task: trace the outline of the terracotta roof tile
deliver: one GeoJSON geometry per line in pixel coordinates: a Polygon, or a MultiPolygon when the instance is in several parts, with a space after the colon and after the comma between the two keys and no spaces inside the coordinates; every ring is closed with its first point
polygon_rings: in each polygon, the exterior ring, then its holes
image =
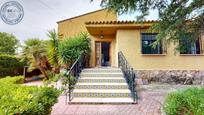
{"type": "Polygon", "coordinates": [[[159,22],[159,20],[152,20],[138,21],[129,21],[125,20],[127,21],[121,20],[123,21],[89,21],[84,23],[87,25],[95,24],[93,25],[99,24],[97,25],[104,24],[129,24],[142,23],[150,23],[159,22]]]}

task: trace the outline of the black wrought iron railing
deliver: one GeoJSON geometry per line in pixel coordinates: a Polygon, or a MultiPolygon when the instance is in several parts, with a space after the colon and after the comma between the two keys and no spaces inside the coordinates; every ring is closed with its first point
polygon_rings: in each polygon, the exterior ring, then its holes
{"type": "Polygon", "coordinates": [[[78,58],[73,64],[70,69],[68,69],[66,74],[64,74],[68,77],[68,81],[66,85],[68,88],[66,92],[66,103],[67,105],[67,103],[69,100],[69,102],[71,101],[73,97],[72,98],[72,93],[75,85],[79,77],[81,72],[84,67],[83,55],[80,55],[78,58]],[[68,101],[67,101],[67,98],[68,100],[68,101]]]}
{"type": "Polygon", "coordinates": [[[126,80],[126,81],[128,84],[128,86],[131,91],[131,95],[134,101],[134,103],[137,103],[137,98],[138,98],[136,90],[135,78],[135,74],[133,69],[130,65],[121,51],[118,53],[118,65],[122,70],[124,74],[124,76],[126,80]]]}

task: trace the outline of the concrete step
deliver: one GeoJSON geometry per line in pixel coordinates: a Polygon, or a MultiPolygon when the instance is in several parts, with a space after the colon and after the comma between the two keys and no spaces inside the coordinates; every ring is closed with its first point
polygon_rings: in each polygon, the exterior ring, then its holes
{"type": "Polygon", "coordinates": [[[74,98],[71,102],[71,104],[133,104],[133,102],[132,98],[74,98]]]}
{"type": "Polygon", "coordinates": [[[120,104],[129,104],[133,103],[133,101],[131,97],[131,92],[128,88],[128,86],[125,79],[124,78],[121,69],[117,68],[94,68],[90,69],[84,69],[80,75],[78,82],[76,84],[72,94],[73,99],[71,102],[71,103],[82,104],[86,103],[89,104],[120,104]]]}
{"type": "Polygon", "coordinates": [[[125,79],[122,77],[104,77],[106,78],[102,77],[80,77],[80,79],[125,79]]]}
{"type": "Polygon", "coordinates": [[[93,69],[85,69],[81,71],[84,73],[113,73],[111,72],[115,73],[119,73],[122,72],[121,69],[117,68],[93,68],[95,69],[91,68],[93,69]]]}
{"type": "Polygon", "coordinates": [[[129,97],[131,93],[130,90],[126,89],[75,89],[73,92],[74,97],[94,97],[92,98],[97,97],[101,97],[105,98],[110,97],[129,97]]]}
{"type": "Polygon", "coordinates": [[[73,93],[72,96],[75,97],[82,97],[97,98],[111,98],[109,97],[114,98],[115,98],[122,97],[120,98],[127,97],[131,97],[131,94],[129,93],[100,93],[102,92],[98,93],[84,93],[78,92],[80,93],[73,93]]]}
{"type": "Polygon", "coordinates": [[[75,89],[128,89],[128,86],[124,83],[117,84],[115,83],[110,83],[112,84],[108,83],[110,84],[106,83],[78,83],[75,87],[75,89]]]}
{"type": "Polygon", "coordinates": [[[84,97],[99,98],[115,98],[122,97],[120,98],[127,97],[131,97],[131,94],[130,90],[126,89],[119,89],[117,90],[113,89],[115,90],[109,89],[110,90],[104,89],[75,89],[73,92],[73,96],[76,97],[84,97]]]}
{"type": "Polygon", "coordinates": [[[126,89],[76,89],[72,92],[75,93],[131,93],[130,90],[126,89]]]}
{"type": "Polygon", "coordinates": [[[124,78],[116,77],[105,77],[107,78],[101,77],[83,77],[77,81],[80,83],[95,83],[95,82],[99,83],[103,82],[114,83],[126,83],[125,79],[124,78]]]}
{"type": "MultiPolygon", "coordinates": [[[[123,77],[123,74],[121,73],[84,73],[82,72],[80,76],[82,77],[123,77]]],[[[104,78],[104,79],[105,79],[106,78],[104,78]]]]}

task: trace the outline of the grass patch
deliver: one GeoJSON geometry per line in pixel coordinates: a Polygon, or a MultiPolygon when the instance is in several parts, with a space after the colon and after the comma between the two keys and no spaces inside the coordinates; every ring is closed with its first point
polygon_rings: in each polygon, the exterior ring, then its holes
{"type": "Polygon", "coordinates": [[[181,90],[174,92],[170,93],[167,97],[164,104],[164,112],[168,115],[204,115],[204,88],[187,88],[189,89],[181,90]]]}

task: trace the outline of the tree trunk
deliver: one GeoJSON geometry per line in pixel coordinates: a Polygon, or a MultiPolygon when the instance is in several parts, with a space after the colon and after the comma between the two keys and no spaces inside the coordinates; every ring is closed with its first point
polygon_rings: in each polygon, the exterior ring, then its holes
{"type": "Polygon", "coordinates": [[[46,79],[49,79],[48,75],[47,75],[45,67],[42,65],[46,65],[47,64],[43,64],[43,57],[39,54],[33,54],[33,55],[35,59],[36,64],[40,70],[43,75],[44,75],[46,79]]]}
{"type": "Polygon", "coordinates": [[[56,67],[54,67],[54,73],[59,74],[60,72],[60,67],[58,66],[56,67]]]}
{"type": "Polygon", "coordinates": [[[39,65],[38,66],[38,67],[43,75],[44,75],[46,79],[50,79],[49,78],[44,68],[39,65]]]}

